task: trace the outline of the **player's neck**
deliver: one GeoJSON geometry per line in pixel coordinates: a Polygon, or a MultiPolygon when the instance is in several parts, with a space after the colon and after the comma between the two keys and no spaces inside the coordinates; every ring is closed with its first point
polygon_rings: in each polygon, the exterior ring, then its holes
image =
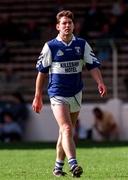
{"type": "Polygon", "coordinates": [[[65,35],[59,34],[59,35],[62,40],[63,41],[68,44],[69,43],[71,42],[73,35],[65,35]]]}

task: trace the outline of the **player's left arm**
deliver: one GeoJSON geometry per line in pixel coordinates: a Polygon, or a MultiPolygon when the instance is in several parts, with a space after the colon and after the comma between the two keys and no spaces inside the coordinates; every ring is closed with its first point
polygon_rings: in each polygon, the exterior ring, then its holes
{"type": "Polygon", "coordinates": [[[93,78],[96,82],[98,86],[98,90],[100,94],[101,98],[102,97],[107,93],[107,89],[103,81],[103,80],[100,69],[98,68],[93,68],[95,69],[91,69],[90,72],[93,78]]]}
{"type": "Polygon", "coordinates": [[[101,97],[103,97],[106,93],[107,89],[106,91],[106,87],[103,81],[102,75],[99,66],[100,68],[100,63],[96,57],[90,45],[86,42],[85,47],[84,55],[84,59],[86,64],[87,69],[89,70],[93,78],[97,83],[98,87],[98,91],[99,91],[101,97]]]}

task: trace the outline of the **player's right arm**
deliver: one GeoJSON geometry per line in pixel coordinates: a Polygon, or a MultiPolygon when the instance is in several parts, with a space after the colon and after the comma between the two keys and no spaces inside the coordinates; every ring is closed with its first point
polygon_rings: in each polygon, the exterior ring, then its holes
{"type": "Polygon", "coordinates": [[[43,105],[43,91],[42,93],[44,84],[45,83],[46,73],[44,73],[38,72],[38,74],[36,80],[35,92],[35,96],[33,100],[32,106],[33,110],[37,113],[40,113],[41,110],[43,105]]]}
{"type": "Polygon", "coordinates": [[[50,67],[52,61],[51,56],[51,52],[46,42],[41,52],[37,62],[36,67],[38,71],[38,74],[36,79],[35,92],[35,96],[33,100],[32,107],[35,112],[39,113],[41,111],[43,104],[43,89],[46,77],[49,71],[49,67],[50,67]]]}

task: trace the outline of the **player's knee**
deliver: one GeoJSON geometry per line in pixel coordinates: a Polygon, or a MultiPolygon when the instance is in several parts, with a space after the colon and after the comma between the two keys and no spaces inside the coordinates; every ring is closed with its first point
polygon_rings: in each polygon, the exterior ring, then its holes
{"type": "Polygon", "coordinates": [[[62,128],[62,134],[66,136],[70,136],[70,138],[73,134],[72,130],[72,126],[68,124],[64,124],[62,128]]]}

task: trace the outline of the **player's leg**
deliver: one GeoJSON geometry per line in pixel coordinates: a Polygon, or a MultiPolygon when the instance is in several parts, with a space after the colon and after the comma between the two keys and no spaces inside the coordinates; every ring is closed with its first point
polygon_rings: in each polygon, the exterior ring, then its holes
{"type": "MultiPolygon", "coordinates": [[[[64,161],[65,157],[65,153],[62,146],[62,134],[60,130],[59,132],[59,136],[56,147],[56,154],[57,152],[56,158],[57,160],[61,160],[64,161]]],[[[78,117],[79,112],[75,112],[77,113],[70,113],[72,125],[72,131],[74,132],[75,127],[78,117]]]]}
{"type": "Polygon", "coordinates": [[[62,146],[62,135],[61,131],[59,131],[59,135],[56,147],[56,159],[55,166],[53,170],[53,174],[56,176],[63,176],[67,174],[64,172],[63,171],[64,161],[66,156],[62,146]]]}
{"type": "MultiPolygon", "coordinates": [[[[78,119],[79,111],[78,112],[72,113],[70,113],[71,120],[72,122],[72,126],[74,134],[75,136],[75,130],[78,119]]],[[[75,137],[74,140],[75,141],[75,137]]],[[[75,144],[76,144],[77,143],[75,143],[75,144]]]]}
{"type": "MultiPolygon", "coordinates": [[[[59,134],[59,135],[56,147],[56,159],[55,166],[53,172],[53,174],[57,176],[62,176],[63,174],[64,176],[63,171],[64,160],[66,156],[64,150],[63,151],[62,140],[62,132],[60,127],[59,134]]],[[[69,104],[67,99],[63,97],[57,96],[55,97],[53,97],[50,99],[51,103],[51,107],[53,111],[53,115],[55,110],[56,113],[56,111],[55,106],[59,106],[63,105],[66,106],[68,111],[69,111],[69,104]]],[[[57,112],[58,114],[58,109],[57,112]]],[[[56,114],[55,117],[56,119],[56,114]]],[[[69,115],[69,112],[68,113],[69,115]]]]}
{"type": "MultiPolygon", "coordinates": [[[[75,146],[73,140],[73,131],[72,124],[70,116],[69,107],[69,105],[62,103],[64,104],[54,104],[52,107],[53,113],[58,124],[60,129],[60,133],[57,144],[57,160],[59,160],[59,164],[56,160],[56,169],[58,165],[59,166],[58,170],[59,169],[63,162],[65,155],[66,155],[69,160],[71,157],[75,157],[75,146]]],[[[53,171],[56,173],[53,173],[54,175],[59,174],[59,177],[62,171],[53,171]]]]}
{"type": "MultiPolygon", "coordinates": [[[[82,174],[83,171],[81,167],[80,166],[79,167],[76,159],[76,155],[75,144],[73,140],[73,129],[76,123],[78,116],[79,112],[75,113],[69,113],[68,106],[63,104],[61,105],[55,105],[53,109],[53,114],[54,112],[55,118],[56,118],[59,125],[62,137],[60,143],[62,146],[63,147],[59,146],[60,150],[61,148],[65,150],[64,151],[68,159],[68,162],[70,166],[71,171],[73,176],[78,177],[82,174]]],[[[58,157],[61,158],[59,157],[63,154],[59,153],[62,154],[58,157]]],[[[64,159],[64,156],[63,157],[64,159]]]]}
{"type": "MultiPolygon", "coordinates": [[[[65,157],[66,156],[64,150],[63,151],[62,140],[62,135],[61,131],[59,131],[59,135],[56,147],[56,159],[55,166],[53,171],[54,175],[55,175],[59,176],[64,175],[63,168],[65,157]]],[[[79,112],[75,113],[72,113],[70,114],[72,123],[72,127],[74,130],[75,126],[79,112]]]]}
{"type": "Polygon", "coordinates": [[[69,110],[69,106],[66,104],[61,104],[59,105],[55,105],[52,107],[53,113],[57,122],[59,126],[62,137],[62,146],[66,155],[66,156],[68,159],[72,157],[76,156],[75,149],[75,147],[73,139],[73,131],[71,119],[69,110]]]}
{"type": "MultiPolygon", "coordinates": [[[[63,98],[59,97],[53,98],[51,100],[51,104],[53,112],[54,115],[59,125],[60,129],[60,133],[57,144],[57,160],[60,160],[58,161],[63,162],[65,155],[66,151],[67,152],[69,153],[69,157],[66,153],[66,155],[69,161],[70,166],[75,165],[77,165],[76,154],[75,144],[73,139],[74,133],[73,131],[78,118],[79,111],[81,106],[82,93],[80,91],[76,97],[68,98],[67,99],[62,97],[63,98]],[[75,113],[70,113],[70,111],[75,111],[75,113]],[[66,148],[67,148],[67,150],[63,149],[66,148]]],[[[82,172],[79,166],[76,166],[75,171],[72,168],[73,175],[78,176],[82,173],[82,172]]],[[[58,164],[57,165],[58,167],[58,164]]]]}
{"type": "MultiPolygon", "coordinates": [[[[64,161],[65,157],[65,153],[62,146],[62,134],[60,130],[59,131],[59,135],[56,147],[56,160],[59,160],[64,161]]],[[[73,130],[74,130],[76,123],[78,119],[79,112],[75,112],[77,113],[70,113],[72,124],[72,126],[73,130]]]]}
{"type": "Polygon", "coordinates": [[[59,135],[56,147],[56,160],[60,160],[64,161],[65,159],[65,153],[62,146],[62,135],[61,131],[59,131],[59,135]]]}
{"type": "MultiPolygon", "coordinates": [[[[77,161],[76,158],[77,157],[73,158],[70,158],[68,161],[68,162],[70,166],[70,170],[71,168],[70,172],[71,171],[73,176],[76,177],[80,177],[80,176],[83,172],[83,168],[82,170],[81,166],[79,166],[77,161]]],[[[78,112],[70,113],[70,115],[72,123],[72,128],[75,129],[76,123],[78,120],[79,110],[78,112]]]]}

